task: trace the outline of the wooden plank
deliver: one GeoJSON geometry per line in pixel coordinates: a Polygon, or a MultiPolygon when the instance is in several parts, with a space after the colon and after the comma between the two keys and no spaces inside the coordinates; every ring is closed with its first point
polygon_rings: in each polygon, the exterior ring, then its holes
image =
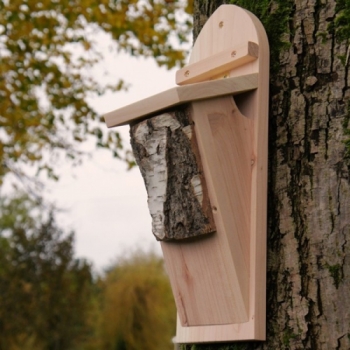
{"type": "Polygon", "coordinates": [[[269,49],[266,34],[260,21],[251,13],[234,5],[222,5],[208,20],[198,38],[192,51],[189,64],[198,69],[196,76],[201,76],[202,62],[209,62],[211,57],[236,47],[242,47],[248,42],[257,43],[259,50],[258,58],[230,68],[226,75],[230,78],[180,86],[105,115],[109,127],[135,122],[175,106],[191,102],[193,121],[213,212],[217,233],[185,242],[161,242],[166,264],[178,310],[179,321],[177,325],[176,342],[185,343],[256,340],[264,340],[266,329],[266,224],[267,198],[267,149],[269,66],[269,49]],[[234,94],[234,103],[231,97],[220,97],[234,94]]]}
{"type": "MultiPolygon", "coordinates": [[[[259,55],[258,59],[232,70],[229,76],[237,76],[255,73],[259,73],[258,80],[258,89],[248,93],[235,96],[235,100],[240,112],[252,121],[253,133],[251,141],[252,156],[251,161],[250,210],[249,225],[250,229],[249,248],[249,295],[248,322],[221,325],[207,325],[188,327],[183,326],[179,318],[177,325],[176,343],[196,343],[203,342],[253,340],[264,340],[266,331],[266,223],[267,201],[267,149],[269,62],[269,49],[266,34],[262,25],[258,19],[249,12],[233,5],[222,5],[210,18],[203,29],[191,53],[190,64],[200,61],[225,50],[242,45],[249,40],[259,45],[259,55]]],[[[210,181],[206,174],[206,180],[210,181]]],[[[212,203],[214,198],[210,198],[212,203]]]]}
{"type": "Polygon", "coordinates": [[[206,58],[202,60],[186,66],[176,72],[176,84],[181,85],[196,83],[212,79],[232,70],[255,60],[258,58],[259,47],[256,43],[248,42],[240,47],[227,49],[215,55],[206,58]]]}
{"type": "Polygon", "coordinates": [[[153,115],[169,108],[192,101],[217,97],[218,96],[233,95],[252,90],[257,88],[258,76],[256,73],[237,77],[213,81],[175,87],[153,96],[139,101],[127,106],[113,111],[104,115],[105,121],[108,127],[113,127],[132,123],[138,120],[143,119],[149,115],[153,115]]]}
{"type": "Polygon", "coordinates": [[[202,342],[206,343],[218,341],[223,342],[227,342],[240,339],[243,340],[257,340],[254,329],[251,323],[252,322],[221,325],[182,327],[181,323],[180,318],[177,316],[177,330],[176,343],[197,343],[202,342]]]}
{"type": "Polygon", "coordinates": [[[166,242],[162,244],[167,270],[171,283],[180,319],[183,326],[194,326],[248,322],[249,308],[249,248],[251,161],[252,151],[251,147],[253,134],[252,121],[241,115],[231,97],[222,97],[209,101],[200,101],[192,104],[192,117],[205,177],[207,184],[217,232],[208,238],[186,243],[171,244],[166,242]]]}

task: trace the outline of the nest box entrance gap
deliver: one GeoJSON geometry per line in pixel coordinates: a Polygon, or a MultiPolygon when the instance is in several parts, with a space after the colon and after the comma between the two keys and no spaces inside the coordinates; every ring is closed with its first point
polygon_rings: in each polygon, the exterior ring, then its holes
{"type": "Polygon", "coordinates": [[[267,135],[269,52],[266,34],[261,24],[254,15],[234,5],[222,5],[209,19],[198,37],[191,54],[189,64],[177,72],[176,81],[180,86],[106,115],[106,123],[110,127],[130,122],[133,148],[147,187],[154,234],[161,244],[178,312],[178,319],[176,341],[180,343],[265,339],[266,249],[267,157],[267,135]]]}

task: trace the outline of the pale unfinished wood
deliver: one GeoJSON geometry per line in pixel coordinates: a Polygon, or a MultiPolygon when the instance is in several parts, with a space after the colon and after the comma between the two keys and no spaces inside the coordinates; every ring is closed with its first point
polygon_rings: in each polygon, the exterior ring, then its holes
{"type": "Polygon", "coordinates": [[[267,189],[267,138],[269,50],[265,31],[258,19],[250,13],[234,5],[222,5],[208,21],[197,39],[188,64],[193,65],[225,51],[244,46],[248,42],[256,43],[260,48],[256,59],[230,69],[225,75],[229,78],[178,87],[105,115],[109,127],[137,121],[179,104],[190,102],[191,116],[195,124],[194,128],[198,141],[198,148],[202,162],[217,232],[209,237],[186,242],[161,242],[166,264],[178,310],[176,342],[183,343],[265,339],[266,295],[266,223],[267,189]],[[230,97],[217,97],[234,94],[234,100],[230,97]]]}
{"type": "Polygon", "coordinates": [[[210,98],[223,95],[232,95],[256,89],[258,85],[258,78],[257,74],[248,74],[248,75],[236,77],[218,81],[205,82],[177,87],[167,90],[163,92],[108,113],[103,116],[108,127],[118,126],[128,124],[169,108],[192,101],[210,98]]]}
{"type": "Polygon", "coordinates": [[[182,326],[190,326],[235,323],[243,323],[248,321],[249,309],[249,250],[250,202],[251,167],[253,128],[252,121],[241,114],[231,97],[223,97],[213,100],[200,101],[192,104],[192,118],[194,122],[194,129],[198,139],[198,144],[213,210],[214,219],[218,232],[209,239],[193,242],[189,245],[185,243],[171,244],[162,244],[165,260],[182,326]]]}
{"type": "MultiPolygon", "coordinates": [[[[242,240],[243,260],[249,272],[248,309],[248,318],[246,322],[234,323],[222,325],[207,325],[187,327],[181,322],[180,309],[177,327],[176,343],[187,343],[242,340],[265,340],[266,302],[266,224],[267,190],[267,136],[269,60],[269,49],[266,34],[259,20],[249,12],[233,5],[222,5],[212,16],[206,24],[199,36],[190,57],[190,65],[213,56],[219,52],[243,45],[247,40],[259,44],[259,55],[258,59],[234,69],[227,74],[234,77],[247,74],[258,73],[258,89],[252,92],[241,95],[235,97],[238,108],[251,122],[251,154],[248,158],[251,163],[250,181],[249,218],[249,243],[245,241],[243,236],[234,231],[225,231],[224,234],[231,249],[223,251],[224,256],[214,263],[216,267],[225,261],[228,265],[219,269],[229,268],[237,263],[232,255],[234,240],[242,240]]],[[[214,174],[218,171],[209,165],[213,156],[205,138],[200,140],[198,136],[199,146],[210,193],[215,181],[220,181],[214,174]]],[[[169,248],[166,243],[161,243],[165,254],[168,270],[175,274],[177,264],[181,264],[182,259],[175,257],[183,255],[182,248],[173,247],[169,248]]],[[[224,126],[215,125],[221,118],[212,113],[211,117],[207,114],[207,122],[211,131],[216,130],[222,130],[224,126]]],[[[195,102],[193,107],[199,114],[209,107],[201,102],[195,102]]],[[[214,216],[218,232],[217,236],[221,236],[221,230],[225,228],[222,220],[214,216]]],[[[229,182],[214,191],[218,196],[226,192],[230,194],[231,190],[225,187],[229,182]]],[[[245,281],[243,277],[240,281],[240,288],[244,287],[245,281]]],[[[234,283],[240,278],[238,274],[230,283],[234,283]]],[[[246,225],[246,221],[240,220],[237,225],[246,225]]],[[[226,204],[222,210],[228,210],[230,204],[226,204]]],[[[192,259],[199,259],[197,251],[192,259]]],[[[211,198],[211,202],[215,204],[217,198],[211,198]]],[[[238,175],[232,181],[240,180],[238,175]]],[[[247,189],[242,189],[242,193],[247,193],[247,189]]],[[[239,181],[235,186],[242,186],[239,181]]],[[[217,150],[222,148],[216,144],[217,150]]],[[[215,139],[214,144],[219,141],[215,139]]],[[[237,270],[242,267],[238,265],[237,270]]],[[[191,275],[191,270],[187,274],[191,275]]]]}
{"type": "Polygon", "coordinates": [[[191,84],[200,82],[216,78],[220,76],[225,77],[225,73],[255,60],[258,58],[259,47],[256,43],[248,42],[242,46],[235,48],[231,48],[189,65],[181,69],[176,72],[176,82],[178,85],[191,84]]]}

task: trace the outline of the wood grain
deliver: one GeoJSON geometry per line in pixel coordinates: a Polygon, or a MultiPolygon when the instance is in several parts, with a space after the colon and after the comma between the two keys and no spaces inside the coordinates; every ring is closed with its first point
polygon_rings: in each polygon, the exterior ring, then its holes
{"type": "MultiPolygon", "coordinates": [[[[185,134],[195,134],[198,142],[198,150],[192,147],[196,159],[201,159],[208,196],[216,229],[216,234],[187,241],[162,241],[161,244],[177,307],[179,319],[177,327],[176,343],[189,343],[240,340],[265,340],[266,326],[266,222],[267,200],[267,146],[269,70],[269,49],[266,34],[260,21],[249,12],[234,5],[222,5],[210,18],[199,35],[190,56],[189,67],[197,71],[195,79],[219,78],[223,68],[228,78],[180,86],[105,115],[106,122],[109,127],[143,121],[131,132],[142,135],[147,128],[159,131],[162,142],[167,143],[169,130],[182,134],[170,142],[184,146],[185,134]],[[259,52],[253,60],[246,59],[242,64],[227,66],[221,55],[235,48],[244,47],[249,42],[258,44],[259,52]],[[190,129],[178,121],[174,121],[169,109],[190,102],[188,118],[195,123],[190,129]],[[202,72],[212,69],[212,59],[222,67],[208,75],[202,72]],[[156,130],[158,124],[162,126],[162,130],[156,130]],[[152,121],[152,116],[161,115],[152,121]]],[[[168,153],[180,165],[182,159],[190,158],[189,153],[175,152],[175,146],[163,152],[162,145],[148,145],[140,137],[135,143],[140,162],[144,161],[143,153],[147,153],[155,147],[157,155],[153,161],[158,167],[153,185],[163,188],[158,196],[166,198],[178,190],[172,188],[168,195],[162,183],[168,182],[167,170],[171,167],[164,159],[168,153]]],[[[191,187],[196,202],[201,195],[203,182],[198,180],[195,173],[191,173],[185,185],[191,187]]],[[[176,193],[174,201],[170,201],[167,210],[172,211],[182,199],[176,193]]],[[[181,188],[182,171],[171,169],[177,179],[174,183],[181,188]]],[[[172,234],[156,231],[157,238],[171,238],[172,234]]],[[[151,205],[157,210],[151,212],[158,214],[156,199],[151,205]]],[[[164,231],[165,220],[161,219],[161,226],[164,231]]],[[[210,216],[208,212],[203,216],[210,216]]]]}
{"type": "Polygon", "coordinates": [[[248,42],[242,46],[225,50],[219,53],[206,58],[202,60],[186,66],[176,72],[176,82],[178,85],[191,84],[213,79],[225,77],[226,73],[231,71],[236,68],[244,65],[257,59],[258,57],[259,48],[257,44],[252,42],[248,42]]]}
{"type": "Polygon", "coordinates": [[[206,99],[226,95],[233,95],[256,89],[258,85],[258,74],[248,74],[248,75],[220,80],[213,81],[175,87],[153,96],[139,101],[127,106],[108,113],[103,116],[108,127],[113,127],[132,123],[136,121],[144,119],[149,116],[159,114],[163,111],[178,105],[197,100],[206,99]]]}
{"type": "MultiPolygon", "coordinates": [[[[266,335],[266,230],[267,192],[267,135],[269,64],[269,47],[265,31],[259,20],[249,12],[233,5],[222,5],[211,17],[205,25],[196,42],[191,54],[189,64],[193,64],[229,49],[243,45],[247,40],[259,44],[259,58],[234,69],[228,73],[231,78],[254,73],[258,73],[258,90],[234,96],[239,111],[251,122],[250,149],[252,153],[249,159],[251,167],[249,193],[249,241],[242,244],[245,264],[249,260],[248,267],[249,271],[248,310],[248,317],[246,322],[216,325],[206,325],[186,327],[181,323],[180,310],[177,328],[176,343],[188,343],[241,340],[264,340],[266,335]],[[249,251],[247,255],[247,246],[249,251]]],[[[210,164],[207,158],[211,148],[206,146],[206,141],[198,139],[204,170],[208,185],[212,205],[216,205],[216,197],[212,198],[211,190],[213,182],[219,180],[209,174],[214,170],[204,164],[210,164]],[[208,153],[203,152],[204,147],[208,153]]],[[[230,250],[223,253],[231,257],[231,262],[227,262],[228,266],[236,263],[231,255],[234,248],[232,235],[236,234],[244,243],[244,238],[235,231],[226,231],[227,239],[226,243],[230,245],[230,250]]],[[[207,116],[209,127],[217,135],[221,134],[221,127],[215,126],[219,117],[207,116]]],[[[221,236],[223,222],[213,213],[218,233],[214,236],[221,236]]],[[[176,253],[172,251],[173,255],[167,254],[167,263],[172,265],[172,258],[176,253]]],[[[200,107],[201,101],[193,104],[195,109],[204,110],[204,106],[200,107]]],[[[234,177],[232,181],[239,181],[235,184],[240,186],[241,176],[234,177]]],[[[228,208],[230,200],[226,198],[226,204],[219,208],[228,208]]],[[[230,280],[233,285],[241,277],[236,274],[236,279],[230,280]]],[[[225,193],[225,188],[215,190],[219,193],[225,193]]],[[[222,149],[217,144],[218,140],[214,140],[215,148],[222,149]]],[[[243,184],[242,195],[248,191],[243,184]]],[[[240,220],[244,227],[246,221],[240,220]]],[[[220,258],[220,264],[224,260],[220,258]]],[[[213,265],[217,266],[216,261],[213,265]]]]}
{"type": "Polygon", "coordinates": [[[163,243],[162,247],[180,318],[183,326],[191,326],[248,322],[249,309],[249,247],[251,160],[252,152],[251,139],[253,135],[252,121],[241,115],[231,97],[224,97],[213,100],[196,102],[192,104],[192,114],[204,171],[212,204],[217,233],[204,241],[194,242],[190,245],[184,244],[174,244],[163,243]],[[178,267],[185,266],[184,270],[178,267]]]}

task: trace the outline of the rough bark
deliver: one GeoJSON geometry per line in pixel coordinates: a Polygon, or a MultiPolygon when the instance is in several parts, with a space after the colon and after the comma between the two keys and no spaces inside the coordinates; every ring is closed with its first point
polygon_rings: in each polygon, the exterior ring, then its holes
{"type": "MultiPolygon", "coordinates": [[[[267,342],[195,345],[195,350],[272,349],[310,349],[315,350],[350,349],[350,198],[349,165],[344,142],[347,138],[346,129],[349,118],[349,51],[347,42],[336,40],[334,25],[340,9],[335,0],[295,0],[291,1],[272,1],[265,15],[265,22],[271,24],[271,16],[283,6],[287,17],[285,32],[279,39],[289,43],[280,50],[278,67],[272,69],[270,98],[268,246],[267,327],[267,342]]],[[[222,1],[206,1],[205,6],[198,0],[195,9],[202,12],[195,14],[195,37],[203,23],[197,19],[206,18],[222,1]]],[[[277,45],[274,37],[276,33],[271,25],[268,34],[271,45],[277,45]]],[[[243,2],[256,9],[256,2],[252,0],[243,2]]],[[[193,349],[189,344],[183,349],[193,349]]]]}
{"type": "Polygon", "coordinates": [[[207,20],[211,15],[220,5],[225,4],[231,2],[227,0],[195,0],[194,3],[193,26],[193,35],[194,41],[195,41],[202,27],[203,27],[207,20]]]}
{"type": "Polygon", "coordinates": [[[137,162],[139,166],[147,189],[149,210],[152,217],[152,230],[157,240],[179,240],[197,237],[215,232],[215,226],[198,150],[195,134],[188,109],[184,107],[147,119],[132,126],[130,130],[132,148],[137,162]]]}

